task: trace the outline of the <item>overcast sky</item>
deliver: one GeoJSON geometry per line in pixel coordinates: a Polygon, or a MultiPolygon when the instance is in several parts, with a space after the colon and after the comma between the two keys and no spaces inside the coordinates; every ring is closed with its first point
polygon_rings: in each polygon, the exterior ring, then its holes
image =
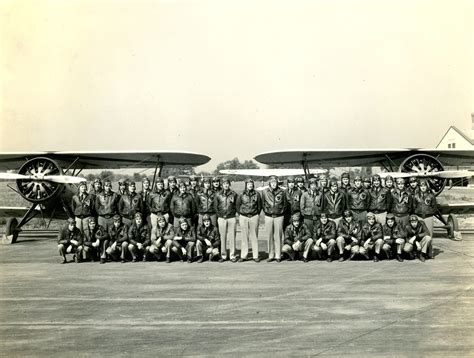
{"type": "Polygon", "coordinates": [[[197,169],[213,169],[218,163],[236,156],[243,160],[269,150],[307,148],[434,147],[451,124],[466,130],[470,125],[470,113],[474,110],[473,77],[473,11],[471,1],[358,1],[354,0],[286,1],[58,1],[1,1],[0,94],[0,151],[74,150],[188,150],[210,155],[213,159],[210,164],[197,169]]]}

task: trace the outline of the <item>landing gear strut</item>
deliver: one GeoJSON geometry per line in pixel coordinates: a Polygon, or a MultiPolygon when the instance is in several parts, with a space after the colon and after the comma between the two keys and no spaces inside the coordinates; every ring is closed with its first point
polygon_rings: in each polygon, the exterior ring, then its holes
{"type": "Polygon", "coordinates": [[[18,237],[19,231],[17,228],[18,226],[18,220],[15,218],[10,218],[7,220],[6,227],[5,236],[4,241],[5,239],[7,243],[11,244],[15,243],[18,237]]]}

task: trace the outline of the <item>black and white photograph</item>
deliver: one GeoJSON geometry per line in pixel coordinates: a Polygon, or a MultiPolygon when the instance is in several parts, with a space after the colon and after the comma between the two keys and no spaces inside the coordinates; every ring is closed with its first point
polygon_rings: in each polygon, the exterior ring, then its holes
{"type": "Polygon", "coordinates": [[[0,2],[0,357],[473,357],[474,345],[474,0],[255,0],[5,0],[0,2]]]}

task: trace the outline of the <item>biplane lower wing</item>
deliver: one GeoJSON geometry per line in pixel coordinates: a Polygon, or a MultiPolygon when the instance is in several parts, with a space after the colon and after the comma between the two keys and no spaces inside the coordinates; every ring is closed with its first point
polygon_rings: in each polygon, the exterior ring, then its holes
{"type": "MultiPolygon", "coordinates": [[[[0,207],[0,217],[21,217],[25,215],[30,209],[29,207],[0,207]]],[[[39,209],[37,209],[38,211],[39,213],[39,209]]]]}
{"type": "Polygon", "coordinates": [[[474,202],[470,202],[472,203],[444,203],[440,205],[439,206],[439,210],[442,215],[447,215],[454,214],[459,215],[470,214],[474,214],[474,202]]]}

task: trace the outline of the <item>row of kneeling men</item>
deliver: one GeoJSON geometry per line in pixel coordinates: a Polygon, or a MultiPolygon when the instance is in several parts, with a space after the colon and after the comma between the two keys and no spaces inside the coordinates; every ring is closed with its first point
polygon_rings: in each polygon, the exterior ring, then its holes
{"type": "MultiPolygon", "coordinates": [[[[76,220],[71,217],[60,231],[58,237],[58,247],[63,263],[67,262],[66,254],[73,254],[76,262],[87,260],[99,260],[102,264],[110,260],[125,262],[131,258],[131,262],[146,261],[154,258],[158,261],[164,260],[169,263],[174,257],[182,261],[186,260],[190,263],[194,261],[201,262],[207,257],[210,261],[216,259],[223,263],[227,257],[227,251],[222,249],[219,231],[213,224],[209,215],[205,215],[196,230],[186,219],[180,218],[178,228],[168,222],[164,216],[158,216],[155,229],[145,222],[141,213],[136,213],[131,225],[124,224],[120,215],[113,216],[113,224],[108,230],[97,224],[95,217],[87,218],[87,226],[82,232],[76,226],[76,220]]],[[[275,245],[275,241],[269,240],[269,262],[273,261],[280,262],[283,254],[290,260],[300,259],[307,262],[313,257],[331,262],[335,259],[342,261],[359,257],[365,259],[372,258],[376,262],[383,258],[389,259],[394,257],[399,261],[403,261],[403,257],[412,258],[417,257],[422,261],[433,257],[430,233],[424,221],[415,215],[411,215],[408,224],[397,223],[393,214],[387,214],[385,224],[377,222],[375,214],[368,212],[364,223],[354,220],[352,211],[346,210],[343,218],[338,224],[323,213],[313,224],[311,228],[302,221],[299,213],[293,214],[280,243],[275,245]]],[[[238,260],[234,251],[231,262],[246,262],[248,252],[241,251],[241,256],[238,260]]],[[[260,262],[257,242],[252,251],[254,262],[260,262]]]]}

